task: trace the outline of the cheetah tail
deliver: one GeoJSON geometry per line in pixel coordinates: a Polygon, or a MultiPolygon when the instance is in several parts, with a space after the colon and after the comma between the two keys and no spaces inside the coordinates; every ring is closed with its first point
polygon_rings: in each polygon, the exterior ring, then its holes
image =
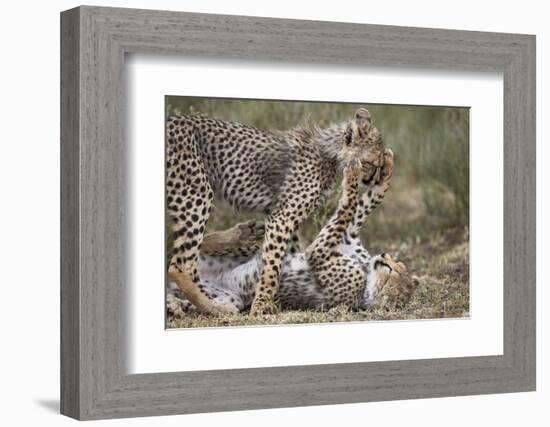
{"type": "Polygon", "coordinates": [[[190,276],[184,273],[169,272],[169,278],[178,284],[178,287],[187,299],[201,312],[207,314],[219,315],[234,314],[239,312],[238,308],[229,304],[221,304],[211,299],[200,291],[200,290],[192,280],[190,276]]]}

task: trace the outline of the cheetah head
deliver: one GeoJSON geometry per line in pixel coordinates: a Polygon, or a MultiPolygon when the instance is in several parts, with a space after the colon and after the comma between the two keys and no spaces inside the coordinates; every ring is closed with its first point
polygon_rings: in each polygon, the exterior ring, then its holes
{"type": "Polygon", "coordinates": [[[371,305],[375,304],[388,309],[405,306],[410,300],[414,294],[419,284],[419,279],[415,276],[410,275],[404,263],[395,261],[390,255],[384,253],[373,257],[370,259],[370,271],[367,277],[367,285],[364,292],[363,301],[364,305],[371,305]]]}
{"type": "Polygon", "coordinates": [[[359,108],[355,113],[354,117],[348,124],[344,133],[343,140],[343,155],[347,160],[356,159],[360,160],[363,168],[363,183],[366,185],[371,182],[373,178],[379,179],[380,168],[384,165],[384,143],[381,133],[375,125],[370,113],[366,108],[359,108]]]}

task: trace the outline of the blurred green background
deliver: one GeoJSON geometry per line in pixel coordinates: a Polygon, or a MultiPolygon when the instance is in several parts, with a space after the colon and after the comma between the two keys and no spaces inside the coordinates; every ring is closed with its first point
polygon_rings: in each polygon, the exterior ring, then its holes
{"type": "MultiPolygon", "coordinates": [[[[265,130],[285,130],[312,120],[321,127],[351,119],[356,109],[361,106],[368,108],[382,133],[387,147],[395,152],[395,165],[392,185],[382,205],[371,215],[362,231],[366,244],[383,249],[390,242],[421,242],[440,239],[442,235],[448,240],[463,240],[468,237],[469,207],[469,108],[360,104],[272,101],[183,97],[167,96],[166,101],[166,114],[202,114],[224,120],[238,121],[265,130]]],[[[220,230],[252,217],[263,218],[250,213],[239,213],[226,209],[218,209],[214,206],[207,230],[220,230]]],[[[302,235],[310,241],[334,210],[339,195],[337,190],[324,208],[303,226],[302,235]]]]}

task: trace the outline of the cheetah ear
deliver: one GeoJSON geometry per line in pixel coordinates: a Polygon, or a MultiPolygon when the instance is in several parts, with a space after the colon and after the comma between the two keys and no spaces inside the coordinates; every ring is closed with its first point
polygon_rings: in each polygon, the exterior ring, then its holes
{"type": "Polygon", "coordinates": [[[371,126],[372,122],[372,118],[370,112],[365,108],[359,108],[355,113],[355,119],[359,126],[362,127],[367,127],[371,126]]]}
{"type": "Polygon", "coordinates": [[[420,279],[415,275],[413,276],[412,277],[412,281],[414,288],[418,287],[420,283],[420,279]]]}
{"type": "Polygon", "coordinates": [[[355,113],[355,119],[358,120],[363,120],[370,119],[371,117],[370,112],[365,108],[359,108],[355,113]]]}

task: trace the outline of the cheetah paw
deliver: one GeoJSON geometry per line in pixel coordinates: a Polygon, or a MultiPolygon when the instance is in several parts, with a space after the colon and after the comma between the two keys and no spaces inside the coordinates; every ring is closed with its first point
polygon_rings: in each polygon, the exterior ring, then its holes
{"type": "Polygon", "coordinates": [[[260,240],[264,238],[265,230],[265,225],[262,223],[258,223],[254,220],[250,220],[244,223],[238,224],[239,234],[239,240],[244,241],[255,241],[260,240]]]}
{"type": "Polygon", "coordinates": [[[272,301],[254,301],[251,308],[250,313],[251,315],[256,316],[275,314],[279,311],[276,306],[272,301]]]}

